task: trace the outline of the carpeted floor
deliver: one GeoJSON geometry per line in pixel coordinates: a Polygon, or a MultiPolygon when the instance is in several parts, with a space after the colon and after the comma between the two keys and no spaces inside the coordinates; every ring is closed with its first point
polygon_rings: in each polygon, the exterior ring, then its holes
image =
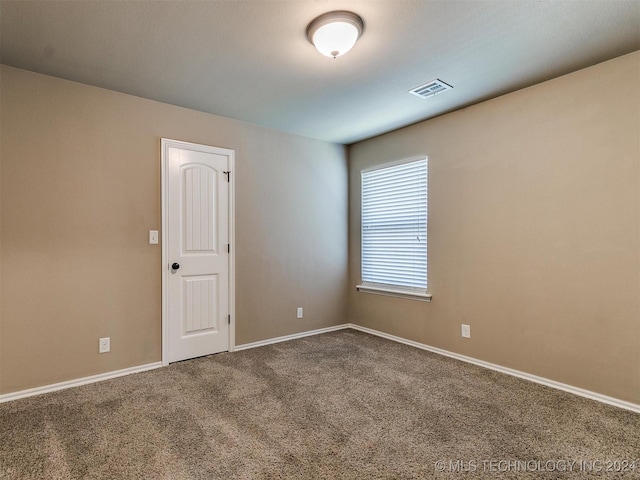
{"type": "Polygon", "coordinates": [[[356,331],[344,330],[255,349],[191,360],[160,369],[0,405],[0,479],[306,479],[561,478],[640,478],[640,467],[630,463],[640,459],[640,415],[356,331]]]}

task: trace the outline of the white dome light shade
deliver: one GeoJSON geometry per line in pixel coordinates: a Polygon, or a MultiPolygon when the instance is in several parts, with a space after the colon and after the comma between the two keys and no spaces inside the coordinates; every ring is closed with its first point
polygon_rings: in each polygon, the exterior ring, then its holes
{"type": "Polygon", "coordinates": [[[337,22],[324,25],[315,32],[312,38],[313,43],[320,53],[326,56],[335,57],[340,56],[349,51],[355,44],[358,37],[358,31],[356,27],[350,23],[337,22]]]}
{"type": "Polygon", "coordinates": [[[363,23],[360,17],[350,12],[339,11],[324,14],[314,20],[307,28],[307,36],[309,40],[317,49],[321,54],[334,58],[345,54],[353,47],[363,31],[363,23]]]}

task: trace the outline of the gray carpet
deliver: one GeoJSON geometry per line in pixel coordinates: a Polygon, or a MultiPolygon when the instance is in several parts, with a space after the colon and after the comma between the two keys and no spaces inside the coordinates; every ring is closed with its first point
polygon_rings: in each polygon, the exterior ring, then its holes
{"type": "Polygon", "coordinates": [[[0,404],[0,479],[254,479],[287,478],[310,479],[553,478],[640,478],[640,463],[634,472],[628,462],[640,458],[640,415],[356,331],[346,330],[230,354],[226,353],[178,363],[165,368],[21,400],[0,404]]]}

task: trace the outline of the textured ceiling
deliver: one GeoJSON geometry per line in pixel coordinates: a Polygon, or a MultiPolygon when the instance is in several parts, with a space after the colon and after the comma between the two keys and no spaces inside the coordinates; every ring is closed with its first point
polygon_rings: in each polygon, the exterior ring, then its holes
{"type": "Polygon", "coordinates": [[[0,62],[8,65],[329,141],[348,144],[640,49],[640,0],[584,1],[377,0],[355,1],[326,0],[110,1],[0,1],[0,62]],[[351,10],[364,18],[365,32],[352,51],[337,60],[321,56],[305,38],[305,28],[318,14],[337,9],[351,10]],[[455,88],[426,100],[407,94],[407,90],[438,77],[455,88]]]}

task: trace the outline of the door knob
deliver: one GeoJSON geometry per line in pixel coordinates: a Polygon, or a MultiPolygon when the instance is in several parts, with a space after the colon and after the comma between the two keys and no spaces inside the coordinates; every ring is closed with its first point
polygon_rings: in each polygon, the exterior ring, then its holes
{"type": "Polygon", "coordinates": [[[176,262],[172,264],[171,267],[174,270],[178,270],[180,268],[180,264],[176,262]]]}

